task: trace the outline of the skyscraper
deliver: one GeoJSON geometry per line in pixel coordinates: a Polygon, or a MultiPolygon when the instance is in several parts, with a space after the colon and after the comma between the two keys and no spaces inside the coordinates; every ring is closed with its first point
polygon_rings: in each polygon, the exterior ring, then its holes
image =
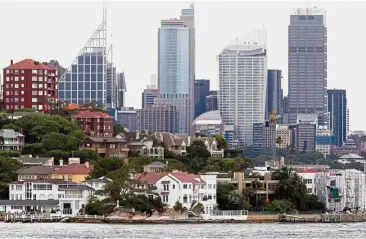
{"type": "Polygon", "coordinates": [[[274,110],[278,113],[283,113],[281,108],[282,98],[282,85],[281,87],[282,71],[280,70],[268,70],[267,84],[267,88],[266,109],[266,119],[268,119],[270,114],[271,114],[272,110],[274,110]]]}
{"type": "Polygon", "coordinates": [[[210,82],[211,81],[202,79],[203,80],[195,80],[194,93],[194,100],[195,114],[195,118],[202,114],[206,112],[206,98],[209,94],[210,86],[210,82]]]}
{"type": "Polygon", "coordinates": [[[116,107],[118,108],[125,107],[125,92],[127,91],[125,79],[124,72],[122,72],[117,74],[117,103],[116,107]]]}
{"type": "Polygon", "coordinates": [[[330,116],[330,120],[329,125],[331,130],[333,130],[334,134],[335,145],[338,147],[342,146],[346,142],[347,132],[347,105],[346,90],[333,89],[335,90],[327,90],[328,96],[328,109],[330,116]]]}
{"type": "Polygon", "coordinates": [[[210,111],[214,111],[218,110],[218,92],[216,91],[210,91],[208,96],[206,98],[206,112],[210,111]]]}
{"type": "Polygon", "coordinates": [[[107,70],[106,89],[106,105],[105,105],[107,109],[116,108],[117,102],[117,76],[116,67],[114,67],[112,63],[107,63],[107,70]]]}
{"type": "Polygon", "coordinates": [[[149,86],[143,91],[142,96],[142,108],[144,108],[148,106],[154,105],[154,101],[156,97],[157,97],[159,93],[157,89],[153,88],[150,88],[149,86]]]}
{"type": "Polygon", "coordinates": [[[310,114],[314,113],[318,114],[319,125],[327,125],[326,119],[327,107],[327,32],[326,24],[325,10],[315,8],[311,9],[307,8],[305,9],[296,9],[295,13],[290,16],[290,20],[288,40],[289,47],[288,56],[288,62],[289,72],[288,76],[289,82],[288,94],[289,100],[289,123],[292,124],[296,123],[297,114],[306,113],[310,114]]]}
{"type": "Polygon", "coordinates": [[[241,147],[253,144],[253,123],[264,123],[265,117],[265,110],[267,75],[266,30],[252,32],[245,35],[241,38],[238,38],[226,46],[218,56],[219,66],[219,107],[220,113],[225,124],[230,124],[234,125],[234,130],[235,138],[241,147]]]}
{"type": "Polygon", "coordinates": [[[170,105],[175,106],[178,113],[178,133],[189,133],[194,115],[194,92],[195,58],[195,39],[194,16],[194,8],[192,4],[189,9],[182,9],[182,13],[180,19],[162,20],[158,35],[158,85],[159,95],[155,100],[155,104],[170,105]]]}
{"type": "Polygon", "coordinates": [[[60,79],[59,90],[59,100],[65,102],[70,103],[83,104],[96,103],[99,105],[105,106],[107,102],[106,86],[107,76],[107,33],[106,12],[104,12],[103,21],[97,29],[79,54],[67,70],[60,79]]]}

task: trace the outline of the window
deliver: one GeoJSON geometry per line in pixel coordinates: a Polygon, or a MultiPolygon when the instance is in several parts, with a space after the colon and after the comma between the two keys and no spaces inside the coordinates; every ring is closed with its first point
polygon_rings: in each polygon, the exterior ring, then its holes
{"type": "Polygon", "coordinates": [[[187,184],[183,184],[183,189],[187,189],[187,187],[188,189],[187,184]]]}
{"type": "Polygon", "coordinates": [[[305,179],[303,180],[305,184],[312,184],[312,179],[305,179]]]}
{"type": "Polygon", "coordinates": [[[33,194],[33,200],[36,200],[36,194],[33,194]]]}
{"type": "Polygon", "coordinates": [[[116,144],[110,144],[110,148],[116,148],[116,144]]]}
{"type": "Polygon", "coordinates": [[[38,84],[38,88],[43,88],[43,84],[38,84]]]}
{"type": "Polygon", "coordinates": [[[165,184],[163,185],[164,191],[169,191],[169,184],[165,184]]]}
{"type": "Polygon", "coordinates": [[[183,199],[183,203],[188,203],[188,198],[187,194],[184,194],[183,199]]]}
{"type": "Polygon", "coordinates": [[[168,195],[163,195],[163,200],[162,201],[167,203],[168,201],[168,195]]]}
{"type": "Polygon", "coordinates": [[[308,193],[312,193],[312,189],[310,188],[307,189],[308,193]]]}
{"type": "Polygon", "coordinates": [[[15,88],[19,88],[19,84],[15,84],[14,86],[15,88]]]}
{"type": "Polygon", "coordinates": [[[38,91],[38,95],[42,96],[43,95],[43,91],[38,91]]]}
{"type": "Polygon", "coordinates": [[[37,98],[32,98],[32,102],[37,102],[37,98]]]}
{"type": "Polygon", "coordinates": [[[11,190],[14,190],[14,185],[11,185],[11,190]]]}
{"type": "Polygon", "coordinates": [[[21,91],[21,94],[24,95],[24,91],[21,91]]]}
{"type": "Polygon", "coordinates": [[[65,198],[82,198],[82,191],[80,190],[65,190],[65,198]]]}
{"type": "Polygon", "coordinates": [[[37,88],[37,84],[32,84],[32,88],[37,88]]]}
{"type": "Polygon", "coordinates": [[[16,189],[17,191],[21,191],[22,189],[22,185],[16,185],[16,189]]]}
{"type": "Polygon", "coordinates": [[[11,209],[15,209],[22,210],[23,208],[23,206],[11,206],[11,209]]]}
{"type": "Polygon", "coordinates": [[[36,76],[32,76],[32,81],[37,81],[38,80],[36,76]]]}
{"type": "Polygon", "coordinates": [[[21,102],[24,102],[24,98],[21,98],[21,102]]]}
{"type": "Polygon", "coordinates": [[[175,189],[175,184],[174,185],[173,183],[172,188],[175,189]]]}
{"type": "Polygon", "coordinates": [[[21,76],[20,80],[23,81],[24,81],[24,76],[21,76]]]}
{"type": "Polygon", "coordinates": [[[15,76],[14,79],[15,81],[19,81],[19,77],[17,76],[15,76]]]}
{"type": "Polygon", "coordinates": [[[212,184],[208,184],[208,189],[212,189],[212,184]]]}

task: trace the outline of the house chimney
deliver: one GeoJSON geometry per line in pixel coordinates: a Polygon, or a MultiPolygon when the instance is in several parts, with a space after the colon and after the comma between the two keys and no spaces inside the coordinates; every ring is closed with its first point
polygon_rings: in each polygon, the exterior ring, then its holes
{"type": "Polygon", "coordinates": [[[140,131],[138,130],[136,130],[136,139],[138,140],[140,137],[140,131]]]}
{"type": "Polygon", "coordinates": [[[13,65],[13,60],[11,58],[10,65],[13,65]]]}
{"type": "Polygon", "coordinates": [[[59,161],[59,165],[62,166],[63,166],[63,160],[61,158],[59,161]]]}
{"type": "Polygon", "coordinates": [[[188,136],[187,141],[188,146],[190,146],[191,142],[191,136],[188,136]]]}
{"type": "Polygon", "coordinates": [[[47,66],[49,64],[46,62],[42,62],[42,64],[47,66]]]}
{"type": "Polygon", "coordinates": [[[86,168],[89,168],[90,166],[89,161],[86,161],[85,164],[86,168]]]}

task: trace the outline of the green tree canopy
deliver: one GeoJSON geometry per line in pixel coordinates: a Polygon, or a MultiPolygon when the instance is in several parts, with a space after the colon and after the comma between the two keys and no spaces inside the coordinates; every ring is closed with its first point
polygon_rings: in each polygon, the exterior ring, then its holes
{"type": "Polygon", "coordinates": [[[192,144],[188,147],[187,148],[188,158],[199,158],[208,159],[211,155],[209,151],[207,150],[206,146],[202,141],[196,140],[192,142],[192,144]]]}
{"type": "Polygon", "coordinates": [[[119,169],[123,167],[124,164],[122,159],[118,158],[105,158],[105,159],[93,162],[94,168],[92,171],[90,176],[93,178],[97,178],[108,175],[111,172],[119,169]]]}

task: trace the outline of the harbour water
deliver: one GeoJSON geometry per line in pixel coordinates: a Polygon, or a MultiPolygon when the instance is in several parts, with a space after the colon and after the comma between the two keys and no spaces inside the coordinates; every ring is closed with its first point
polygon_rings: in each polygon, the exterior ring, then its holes
{"type": "Polygon", "coordinates": [[[88,224],[66,223],[28,223],[24,224],[20,223],[0,223],[0,238],[66,238],[127,238],[131,239],[138,238],[154,239],[171,238],[180,239],[187,238],[191,239],[196,238],[231,238],[229,239],[238,238],[277,238],[281,239],[294,238],[318,238],[326,239],[347,238],[366,238],[366,223],[345,223],[329,224],[325,223],[319,224],[308,223],[290,224],[286,223],[238,224],[174,224],[164,225],[160,224],[156,225],[120,224],[88,224]]]}

